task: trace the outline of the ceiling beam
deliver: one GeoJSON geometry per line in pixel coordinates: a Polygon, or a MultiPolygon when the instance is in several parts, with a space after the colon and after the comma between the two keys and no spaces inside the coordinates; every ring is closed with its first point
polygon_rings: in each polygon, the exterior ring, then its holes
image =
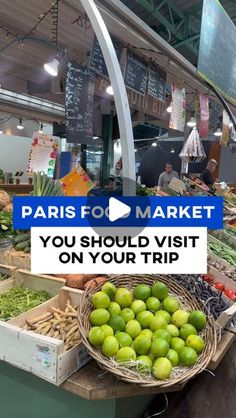
{"type": "MultiPolygon", "coordinates": [[[[175,38],[179,42],[183,42],[186,47],[197,56],[198,54],[198,49],[195,43],[196,37],[192,38],[192,35],[196,35],[196,31],[191,22],[190,16],[184,13],[181,9],[174,5],[174,2],[171,0],[164,0],[157,4],[152,0],[135,0],[139,4],[162,24],[175,38]]],[[[128,4],[128,2],[124,0],[124,3],[128,4]]]]}

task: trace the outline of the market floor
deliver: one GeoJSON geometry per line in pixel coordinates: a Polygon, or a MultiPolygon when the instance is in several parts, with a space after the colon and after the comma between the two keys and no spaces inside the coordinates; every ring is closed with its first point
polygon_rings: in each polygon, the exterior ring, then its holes
{"type": "MultiPolygon", "coordinates": [[[[181,392],[173,394],[168,394],[169,406],[167,411],[159,416],[162,418],[236,418],[236,342],[226,355],[214,373],[215,377],[208,372],[204,372],[200,375],[188,383],[185,388],[181,392]]],[[[151,412],[154,413],[162,409],[161,406],[163,399],[162,395],[160,395],[160,404],[151,412]]]]}

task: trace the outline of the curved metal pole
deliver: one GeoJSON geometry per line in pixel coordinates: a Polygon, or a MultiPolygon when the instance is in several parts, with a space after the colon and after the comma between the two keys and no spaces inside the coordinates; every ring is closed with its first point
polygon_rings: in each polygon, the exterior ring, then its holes
{"type": "Polygon", "coordinates": [[[135,159],[134,144],[132,124],[129,104],[125,86],[120,66],[111,38],[104,21],[98,9],[93,0],[80,0],[89,18],[101,48],[107,67],[108,72],[113,89],[119,125],[122,154],[124,185],[123,195],[129,196],[133,196],[136,194],[135,185],[135,159]],[[134,181],[126,181],[126,179],[132,180],[134,181]]]}

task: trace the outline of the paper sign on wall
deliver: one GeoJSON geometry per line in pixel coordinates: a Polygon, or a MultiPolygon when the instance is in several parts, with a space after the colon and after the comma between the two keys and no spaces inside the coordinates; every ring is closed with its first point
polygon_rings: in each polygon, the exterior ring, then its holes
{"type": "Polygon", "coordinates": [[[225,146],[227,146],[229,139],[229,135],[230,131],[229,126],[230,121],[228,113],[224,110],[223,113],[223,125],[222,134],[220,142],[220,145],[225,146]]]}
{"type": "Polygon", "coordinates": [[[200,137],[204,138],[208,137],[209,131],[209,99],[207,95],[200,94],[199,96],[200,104],[200,124],[199,131],[200,137]]]}
{"type": "Polygon", "coordinates": [[[172,129],[179,131],[184,132],[185,125],[186,109],[186,102],[185,89],[180,89],[178,88],[174,85],[172,85],[172,112],[170,116],[169,128],[172,129]]]}
{"type": "Polygon", "coordinates": [[[30,151],[29,158],[27,173],[31,175],[35,172],[43,172],[49,177],[53,177],[54,173],[57,154],[59,142],[59,138],[57,137],[42,133],[34,132],[33,135],[33,139],[30,151]]]}

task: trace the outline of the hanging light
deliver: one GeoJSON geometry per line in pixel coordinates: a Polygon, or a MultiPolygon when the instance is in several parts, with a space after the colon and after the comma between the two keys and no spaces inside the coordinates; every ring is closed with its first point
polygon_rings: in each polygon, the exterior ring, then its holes
{"type": "Polygon", "coordinates": [[[24,127],[22,123],[22,119],[19,119],[19,122],[17,126],[17,129],[22,130],[24,129],[24,127]]]}
{"type": "Polygon", "coordinates": [[[59,60],[56,58],[54,58],[51,62],[45,63],[44,66],[45,71],[49,73],[52,76],[56,77],[58,74],[59,60]]]}
{"type": "Polygon", "coordinates": [[[40,129],[39,128],[38,133],[43,134],[43,125],[41,122],[40,129]]]}
{"type": "Polygon", "coordinates": [[[153,147],[157,147],[157,143],[155,142],[153,142],[152,145],[153,147]]]}
{"type": "Polygon", "coordinates": [[[137,151],[137,149],[134,149],[135,154],[137,151]]]}
{"type": "Polygon", "coordinates": [[[175,148],[173,147],[171,147],[170,152],[171,153],[173,153],[171,154],[175,153],[175,148]]]}
{"type": "Polygon", "coordinates": [[[113,87],[110,85],[106,88],[106,92],[110,95],[114,95],[113,87]]]}
{"type": "Polygon", "coordinates": [[[197,123],[196,124],[196,119],[193,115],[187,123],[187,126],[190,127],[196,127],[197,123]]]}
{"type": "Polygon", "coordinates": [[[222,136],[222,131],[220,127],[219,126],[215,132],[214,131],[214,136],[218,137],[222,136]]]}
{"type": "Polygon", "coordinates": [[[172,105],[172,101],[169,106],[168,106],[166,110],[168,114],[169,113],[172,113],[172,108],[173,110],[172,105]]]}
{"type": "Polygon", "coordinates": [[[100,138],[97,136],[93,136],[93,140],[98,140],[100,138]]]}

